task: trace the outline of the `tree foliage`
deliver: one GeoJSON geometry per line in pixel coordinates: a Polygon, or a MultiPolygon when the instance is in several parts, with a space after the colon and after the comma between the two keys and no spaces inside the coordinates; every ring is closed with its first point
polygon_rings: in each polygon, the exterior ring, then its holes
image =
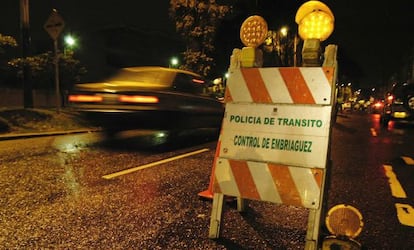
{"type": "Polygon", "coordinates": [[[15,77],[11,73],[7,64],[8,60],[13,57],[13,49],[15,49],[18,45],[15,38],[11,36],[0,34],[0,84],[8,83],[12,84],[16,82],[15,77]]]}
{"type": "Polygon", "coordinates": [[[296,39],[296,35],[292,32],[287,32],[284,34],[281,30],[277,31],[273,30],[269,30],[265,41],[262,47],[265,54],[268,54],[268,60],[265,64],[265,66],[272,66],[279,67],[294,66],[295,58],[296,57],[295,50],[299,50],[297,49],[298,43],[296,39]]]}
{"type": "MultiPolygon", "coordinates": [[[[50,88],[54,86],[55,64],[55,55],[50,50],[48,52],[24,58],[16,58],[9,61],[9,66],[15,70],[18,77],[22,77],[23,73],[23,68],[25,65],[29,66],[30,72],[36,87],[39,88],[50,88]]],[[[81,76],[86,73],[86,68],[81,65],[80,61],[74,58],[74,53],[70,50],[63,53],[58,53],[59,61],[59,72],[61,81],[61,90],[68,90],[74,82],[78,82],[81,76]]]]}
{"type": "MultiPolygon", "coordinates": [[[[14,70],[16,77],[20,78],[23,77],[23,70],[24,66],[29,66],[30,74],[34,83],[37,88],[54,88],[54,75],[55,67],[54,69],[55,56],[52,50],[44,53],[24,58],[14,58],[9,60],[7,64],[9,67],[7,71],[14,70]]],[[[64,90],[69,89],[74,82],[78,82],[81,76],[87,72],[85,67],[81,65],[80,61],[75,58],[72,50],[68,50],[63,53],[58,53],[61,84],[61,89],[64,90]]],[[[18,45],[15,38],[11,36],[7,36],[0,34],[0,54],[4,53],[6,47],[17,47],[18,45]]]]}
{"type": "Polygon", "coordinates": [[[183,54],[184,60],[184,64],[181,68],[193,71],[205,76],[207,76],[214,65],[214,60],[212,56],[214,51],[214,42],[217,29],[220,22],[231,9],[230,6],[216,4],[216,0],[170,0],[170,7],[169,11],[170,17],[174,20],[177,32],[182,36],[186,43],[186,50],[183,54]]]}
{"type": "Polygon", "coordinates": [[[13,47],[17,47],[17,43],[15,39],[11,36],[7,36],[0,34],[0,53],[4,53],[4,47],[8,47],[6,46],[13,47]]]}

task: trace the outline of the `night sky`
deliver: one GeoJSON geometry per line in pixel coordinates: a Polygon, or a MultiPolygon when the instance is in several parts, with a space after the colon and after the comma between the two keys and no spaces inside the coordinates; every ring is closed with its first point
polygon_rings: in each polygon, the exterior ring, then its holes
{"type": "MultiPolygon", "coordinates": [[[[340,74],[349,75],[359,86],[373,86],[383,84],[395,72],[399,72],[409,54],[413,55],[414,40],[413,32],[414,22],[412,16],[414,8],[414,1],[408,0],[387,0],[371,1],[349,0],[328,0],[322,1],[330,7],[335,16],[335,30],[329,39],[325,41],[322,45],[335,44],[339,47],[340,74]]],[[[168,16],[169,0],[138,1],[134,0],[111,1],[77,0],[64,1],[60,0],[43,0],[41,1],[30,1],[30,22],[32,42],[49,39],[48,34],[44,31],[43,26],[53,8],[57,9],[64,19],[66,24],[64,32],[69,32],[90,35],[104,27],[131,26],[145,30],[156,30],[175,36],[173,23],[168,16]]],[[[266,20],[270,29],[278,29],[284,25],[296,28],[294,21],[296,11],[304,1],[284,0],[220,0],[224,2],[235,2],[235,12],[224,20],[219,41],[227,45],[218,47],[218,65],[225,71],[231,50],[230,46],[241,46],[238,35],[240,24],[248,16],[254,14],[262,15],[266,20]]],[[[14,35],[19,41],[19,0],[2,0],[0,12],[0,32],[4,35],[14,35]]],[[[80,53],[87,53],[89,47],[80,47],[80,53]]],[[[83,39],[90,39],[80,37],[81,44],[83,39]]]]}

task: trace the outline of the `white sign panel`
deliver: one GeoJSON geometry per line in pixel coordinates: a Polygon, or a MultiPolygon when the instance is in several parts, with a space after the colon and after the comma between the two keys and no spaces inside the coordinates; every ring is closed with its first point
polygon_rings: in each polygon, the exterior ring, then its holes
{"type": "Polygon", "coordinates": [[[261,162],[272,162],[287,165],[317,168],[325,168],[326,164],[330,126],[331,106],[287,104],[262,104],[228,103],[226,106],[226,112],[223,120],[220,153],[220,157],[232,159],[256,161],[261,162]]]}

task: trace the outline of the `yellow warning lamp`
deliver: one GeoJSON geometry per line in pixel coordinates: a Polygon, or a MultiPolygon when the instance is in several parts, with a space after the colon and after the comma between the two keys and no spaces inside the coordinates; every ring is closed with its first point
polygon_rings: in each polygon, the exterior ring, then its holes
{"type": "Polygon", "coordinates": [[[330,36],[333,31],[334,27],[334,16],[328,6],[321,2],[317,1],[308,1],[301,6],[298,10],[295,17],[295,21],[299,26],[299,35],[303,40],[310,39],[318,39],[322,41],[326,40],[330,36]]]}
{"type": "Polygon", "coordinates": [[[325,221],[327,227],[331,235],[324,239],[323,245],[322,249],[332,249],[331,246],[343,246],[339,249],[361,249],[359,243],[354,240],[361,232],[364,224],[362,216],[358,209],[350,205],[340,204],[333,207],[328,211],[325,221]]]}
{"type": "Polygon", "coordinates": [[[262,54],[261,50],[257,49],[265,40],[267,36],[268,30],[267,22],[260,16],[256,15],[247,18],[242,24],[240,31],[240,38],[242,42],[246,47],[242,48],[240,57],[240,62],[242,67],[261,67],[263,63],[262,54]]]}
{"type": "Polygon", "coordinates": [[[242,24],[240,31],[240,37],[243,44],[248,47],[252,47],[256,48],[257,47],[264,42],[265,38],[266,38],[268,30],[267,23],[261,16],[255,15],[247,18],[242,24]]]}
{"type": "Polygon", "coordinates": [[[320,48],[320,42],[325,40],[332,34],[334,27],[334,16],[328,6],[323,3],[319,1],[309,1],[300,6],[297,12],[295,18],[295,22],[299,25],[298,29],[299,35],[304,41],[302,53],[302,57],[304,66],[319,66],[320,48]]]}
{"type": "Polygon", "coordinates": [[[363,226],[362,216],[358,209],[350,205],[343,204],[339,204],[331,208],[328,212],[326,219],[326,225],[330,233],[334,235],[341,236],[345,236],[350,238],[354,238],[358,236],[362,230],[363,226]]]}

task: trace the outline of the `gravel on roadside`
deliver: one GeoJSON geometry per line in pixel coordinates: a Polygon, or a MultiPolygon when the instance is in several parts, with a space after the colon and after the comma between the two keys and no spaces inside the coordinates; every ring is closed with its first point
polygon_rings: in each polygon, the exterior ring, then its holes
{"type": "Polygon", "coordinates": [[[0,134],[9,133],[23,133],[46,132],[73,130],[87,128],[91,129],[95,127],[91,125],[81,117],[79,113],[70,109],[62,109],[58,111],[50,108],[45,109],[41,108],[26,109],[24,108],[0,108],[0,134]]]}

